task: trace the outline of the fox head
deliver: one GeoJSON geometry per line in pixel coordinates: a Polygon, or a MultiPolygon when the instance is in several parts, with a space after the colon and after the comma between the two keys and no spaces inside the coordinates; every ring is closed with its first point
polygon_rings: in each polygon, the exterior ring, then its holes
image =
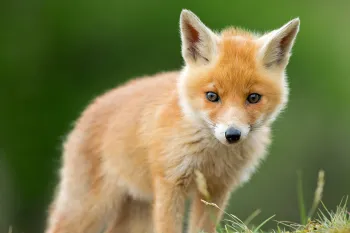
{"type": "Polygon", "coordinates": [[[187,10],[182,10],[180,18],[180,27],[182,43],[182,54],[185,64],[180,77],[178,85],[180,104],[185,115],[196,122],[200,122],[209,128],[215,137],[222,143],[226,145],[245,140],[252,132],[274,121],[286,104],[288,99],[288,88],[285,71],[299,27],[300,22],[298,18],[292,20],[280,28],[261,35],[254,34],[235,28],[228,28],[219,33],[215,33],[205,26],[196,15],[187,10]]]}

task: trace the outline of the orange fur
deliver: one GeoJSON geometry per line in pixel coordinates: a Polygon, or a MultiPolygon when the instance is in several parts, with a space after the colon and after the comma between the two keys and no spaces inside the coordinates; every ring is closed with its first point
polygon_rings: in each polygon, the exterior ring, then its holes
{"type": "Polygon", "coordinates": [[[257,36],[244,31],[232,28],[224,31],[219,35],[206,31],[205,26],[191,12],[185,11],[182,13],[183,55],[187,66],[180,72],[167,72],[131,81],[108,92],[94,100],[82,114],[65,143],[60,180],[53,204],[51,205],[46,233],[91,233],[98,232],[105,226],[108,233],[134,233],[138,232],[181,233],[184,210],[184,203],[187,197],[193,197],[189,226],[189,233],[201,231],[215,232],[215,225],[221,220],[221,213],[201,203],[201,194],[197,191],[194,179],[194,172],[197,168],[205,175],[212,201],[224,208],[228,200],[230,192],[248,179],[264,156],[266,148],[270,142],[270,127],[271,123],[286,103],[288,91],[284,74],[285,65],[276,64],[274,68],[265,67],[263,58],[273,47],[274,43],[261,55],[264,45],[257,36]],[[217,129],[227,125],[239,127],[245,133],[238,143],[229,146],[217,134],[217,129]],[[221,99],[220,103],[209,102],[204,95],[209,91],[218,93],[221,99]],[[262,95],[261,101],[256,104],[248,104],[246,98],[251,93],[258,93],[262,95]],[[214,214],[215,219],[212,223],[209,213],[210,209],[214,214]],[[207,40],[211,40],[206,46],[202,46],[207,40]]]}

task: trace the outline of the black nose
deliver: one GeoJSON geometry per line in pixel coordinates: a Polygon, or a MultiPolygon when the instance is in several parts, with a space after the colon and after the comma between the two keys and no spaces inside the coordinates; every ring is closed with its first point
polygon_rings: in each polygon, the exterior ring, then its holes
{"type": "Polygon", "coordinates": [[[241,134],[241,132],[240,131],[236,129],[231,127],[232,128],[228,128],[225,133],[225,136],[229,144],[230,143],[234,143],[238,141],[239,141],[241,134]]]}

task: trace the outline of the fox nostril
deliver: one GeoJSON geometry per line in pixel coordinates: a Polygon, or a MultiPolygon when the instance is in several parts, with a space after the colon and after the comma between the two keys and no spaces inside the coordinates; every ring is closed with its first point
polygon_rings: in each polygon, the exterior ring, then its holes
{"type": "Polygon", "coordinates": [[[228,128],[225,133],[226,140],[230,143],[233,143],[239,141],[241,134],[241,132],[240,131],[236,129],[231,127],[232,128],[228,128]]]}

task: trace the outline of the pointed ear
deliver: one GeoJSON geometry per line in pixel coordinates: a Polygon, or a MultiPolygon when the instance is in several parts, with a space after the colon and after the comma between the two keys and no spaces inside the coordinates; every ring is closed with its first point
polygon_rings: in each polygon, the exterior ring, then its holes
{"type": "Polygon", "coordinates": [[[182,10],[180,18],[180,25],[182,44],[182,55],[186,63],[190,65],[196,64],[197,65],[206,64],[211,61],[214,57],[216,53],[217,47],[216,36],[210,29],[205,26],[195,14],[188,10],[182,10]]]}
{"type": "Polygon", "coordinates": [[[288,63],[291,52],[296,36],[299,30],[300,20],[297,18],[292,20],[280,28],[269,33],[259,38],[260,41],[263,45],[260,51],[260,57],[262,58],[263,62],[266,67],[276,67],[285,68],[288,63]]]}

